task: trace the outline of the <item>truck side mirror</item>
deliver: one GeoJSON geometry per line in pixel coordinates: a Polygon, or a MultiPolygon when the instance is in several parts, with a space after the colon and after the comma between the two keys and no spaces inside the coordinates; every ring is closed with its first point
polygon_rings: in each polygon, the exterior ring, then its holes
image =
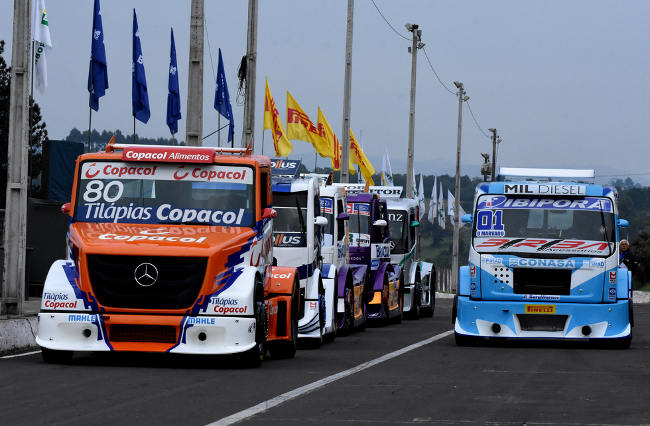
{"type": "Polygon", "coordinates": [[[328,224],[328,220],[325,217],[321,216],[316,216],[314,220],[314,224],[317,226],[323,227],[327,225],[328,224]]]}
{"type": "Polygon", "coordinates": [[[471,224],[473,220],[473,216],[470,214],[464,214],[461,219],[462,223],[469,223],[471,224]]]}
{"type": "Polygon", "coordinates": [[[419,221],[415,221],[415,220],[411,222],[410,226],[413,227],[419,227],[420,225],[419,221]]]}
{"type": "Polygon", "coordinates": [[[341,213],[337,216],[337,220],[349,220],[350,217],[349,216],[347,213],[341,213]]]}
{"type": "Polygon", "coordinates": [[[265,208],[262,213],[262,219],[271,219],[276,217],[277,213],[275,209],[271,208],[265,208]]]}
{"type": "Polygon", "coordinates": [[[626,228],[629,227],[629,221],[625,219],[618,219],[618,226],[622,228],[626,228]]]}
{"type": "Polygon", "coordinates": [[[64,203],[61,207],[61,212],[67,215],[68,214],[69,214],[71,210],[71,206],[70,202],[66,202],[68,203],[64,203]]]}
{"type": "Polygon", "coordinates": [[[387,225],[387,221],[383,219],[379,219],[374,222],[373,221],[373,226],[380,227],[386,227],[387,225]]]}

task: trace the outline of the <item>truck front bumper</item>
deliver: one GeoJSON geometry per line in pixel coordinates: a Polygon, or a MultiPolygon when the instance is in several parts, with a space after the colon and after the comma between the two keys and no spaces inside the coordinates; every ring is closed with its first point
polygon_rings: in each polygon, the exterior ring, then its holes
{"type": "Polygon", "coordinates": [[[629,310],[631,300],[620,300],[616,303],[604,304],[538,302],[537,303],[472,300],[466,296],[458,296],[457,313],[455,324],[455,332],[460,335],[482,337],[578,339],[594,338],[613,339],[628,337],[631,333],[629,310]]]}
{"type": "Polygon", "coordinates": [[[55,350],[84,351],[126,351],[149,352],[167,352],[191,354],[233,354],[243,352],[255,346],[256,320],[251,317],[177,316],[113,314],[98,314],[43,312],[38,314],[38,331],[35,342],[42,347],[55,350]]]}

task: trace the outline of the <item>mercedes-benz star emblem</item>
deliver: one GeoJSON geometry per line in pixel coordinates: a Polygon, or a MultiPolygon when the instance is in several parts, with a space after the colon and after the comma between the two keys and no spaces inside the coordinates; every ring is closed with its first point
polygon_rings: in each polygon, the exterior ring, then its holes
{"type": "Polygon", "coordinates": [[[143,287],[148,287],[152,285],[157,281],[159,273],[157,267],[150,263],[142,263],[135,268],[134,273],[134,277],[137,284],[143,287]]]}

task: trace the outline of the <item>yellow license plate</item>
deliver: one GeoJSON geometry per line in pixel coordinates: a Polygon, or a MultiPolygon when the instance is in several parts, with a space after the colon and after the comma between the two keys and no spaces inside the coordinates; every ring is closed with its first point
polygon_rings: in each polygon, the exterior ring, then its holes
{"type": "Polygon", "coordinates": [[[556,305],[550,305],[530,304],[525,304],[525,313],[530,314],[556,314],[556,305]]]}

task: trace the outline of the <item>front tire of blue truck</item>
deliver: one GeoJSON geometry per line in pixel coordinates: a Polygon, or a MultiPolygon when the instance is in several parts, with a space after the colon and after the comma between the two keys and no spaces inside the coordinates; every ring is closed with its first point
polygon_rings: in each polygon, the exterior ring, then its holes
{"type": "Polygon", "coordinates": [[[70,362],[73,355],[73,351],[59,350],[54,350],[43,347],[41,347],[42,358],[45,363],[52,364],[66,364],[70,362]]]}

